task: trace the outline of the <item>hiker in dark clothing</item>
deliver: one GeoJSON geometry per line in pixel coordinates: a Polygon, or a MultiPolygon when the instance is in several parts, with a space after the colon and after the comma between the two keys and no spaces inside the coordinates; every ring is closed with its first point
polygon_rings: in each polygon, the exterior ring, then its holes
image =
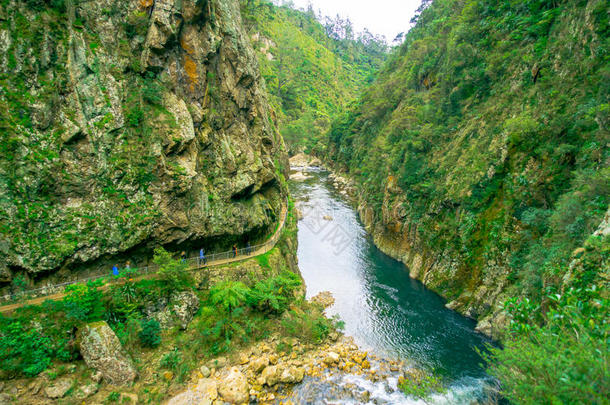
{"type": "Polygon", "coordinates": [[[206,259],[204,248],[201,248],[199,254],[199,266],[207,264],[207,257],[206,259]]]}
{"type": "Polygon", "coordinates": [[[236,245],[233,245],[232,251],[233,253],[233,257],[234,259],[237,255],[237,249],[236,245]]]}
{"type": "Polygon", "coordinates": [[[248,240],[246,248],[246,254],[249,256],[251,254],[252,248],[250,243],[248,240]]]}
{"type": "Polygon", "coordinates": [[[186,253],[184,250],[181,254],[181,259],[182,263],[186,263],[187,258],[186,253]]]}

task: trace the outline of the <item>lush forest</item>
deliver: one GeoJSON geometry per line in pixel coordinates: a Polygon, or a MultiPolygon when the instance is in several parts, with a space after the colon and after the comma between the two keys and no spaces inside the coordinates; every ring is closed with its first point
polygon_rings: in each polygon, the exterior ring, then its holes
{"type": "Polygon", "coordinates": [[[503,382],[507,397],[519,403],[572,403],[577,398],[588,403],[603,403],[608,392],[608,230],[601,223],[607,211],[610,192],[608,100],[610,85],[608,2],[603,0],[577,1],[549,1],[437,0],[423,2],[416,18],[417,23],[355,106],[334,121],[329,136],[329,160],[357,179],[367,200],[381,218],[384,207],[399,201],[407,219],[417,226],[417,234],[429,252],[447,254],[459,263],[457,273],[435,287],[448,297],[466,301],[474,298],[472,293],[483,281],[502,287],[506,296],[515,297],[506,304],[512,320],[505,351],[497,351],[493,371],[503,382]],[[498,266],[507,270],[505,278],[493,272],[498,266]]]}
{"type": "Polygon", "coordinates": [[[311,7],[307,10],[298,10],[288,5],[278,6],[267,0],[242,0],[242,15],[258,55],[262,74],[266,82],[270,101],[276,113],[280,130],[289,148],[293,151],[305,151],[321,155],[325,149],[325,135],[329,128],[331,121],[357,97],[367,84],[371,83],[387,56],[387,46],[384,39],[376,36],[367,31],[356,33],[350,21],[339,17],[322,19],[311,7]]]}

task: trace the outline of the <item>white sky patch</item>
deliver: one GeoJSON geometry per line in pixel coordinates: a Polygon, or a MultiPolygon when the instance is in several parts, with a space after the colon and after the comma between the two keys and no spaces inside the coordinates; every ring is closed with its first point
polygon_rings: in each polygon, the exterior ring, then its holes
{"type": "Polygon", "coordinates": [[[421,0],[292,0],[297,8],[306,8],[310,1],[317,15],[319,9],[323,16],[335,17],[338,13],[343,18],[349,17],[354,26],[356,31],[359,32],[366,28],[375,35],[384,35],[389,43],[401,32],[407,32],[410,27],[410,21],[419,5],[421,4],[421,0]]]}

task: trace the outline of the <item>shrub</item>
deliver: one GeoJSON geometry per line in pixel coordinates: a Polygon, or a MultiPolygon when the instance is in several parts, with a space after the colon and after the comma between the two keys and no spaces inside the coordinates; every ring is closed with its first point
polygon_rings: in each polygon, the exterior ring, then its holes
{"type": "Polygon", "coordinates": [[[443,386],[441,379],[437,376],[433,375],[424,375],[422,376],[413,376],[413,378],[408,378],[400,379],[398,386],[399,388],[405,395],[414,397],[425,400],[432,394],[437,392],[444,393],[446,390],[443,386]]]}
{"type": "Polygon", "coordinates": [[[163,87],[155,77],[154,74],[149,72],[146,77],[145,84],[142,89],[142,95],[145,101],[153,105],[160,105],[162,102],[163,87]]]}
{"type": "Polygon", "coordinates": [[[294,297],[294,293],[301,284],[301,281],[298,276],[291,272],[286,271],[279,276],[267,279],[259,282],[248,292],[247,299],[249,305],[258,310],[264,313],[272,313],[279,314],[285,311],[290,302],[294,297]]]}
{"type": "Polygon", "coordinates": [[[53,343],[51,339],[30,325],[26,325],[19,321],[9,321],[6,326],[3,325],[0,337],[0,368],[11,373],[22,374],[28,376],[34,376],[45,370],[51,363],[54,353],[53,343]]]}
{"type": "Polygon", "coordinates": [[[155,249],[153,261],[159,266],[158,274],[159,278],[166,291],[178,291],[188,287],[191,280],[188,270],[188,265],[180,260],[173,259],[171,255],[164,248],[155,249]]]}
{"type": "Polygon", "coordinates": [[[104,403],[114,403],[119,401],[121,397],[120,393],[115,391],[111,391],[113,392],[110,392],[104,401],[104,403]]]}
{"type": "Polygon", "coordinates": [[[139,332],[141,328],[140,322],[134,318],[129,318],[122,322],[117,322],[111,323],[111,327],[119,339],[121,343],[124,347],[133,347],[137,340],[139,340],[139,332]]]}
{"type": "Polygon", "coordinates": [[[162,357],[160,363],[160,367],[163,368],[174,371],[178,369],[178,367],[182,362],[182,353],[177,349],[172,350],[174,351],[169,352],[162,357]]]}
{"type": "Polygon", "coordinates": [[[571,290],[562,295],[554,295],[547,297],[553,307],[545,314],[541,324],[538,307],[525,302],[512,301],[507,304],[507,309],[512,316],[510,336],[505,343],[504,349],[490,347],[490,355],[485,356],[489,364],[489,373],[500,380],[502,387],[502,394],[513,403],[572,403],[576,400],[583,403],[604,403],[610,395],[610,388],[607,377],[608,334],[610,330],[607,320],[610,313],[610,301],[606,298],[602,298],[594,287],[588,290],[571,290]]]}
{"type": "Polygon", "coordinates": [[[138,335],[142,346],[152,348],[157,347],[161,342],[161,338],[160,333],[161,329],[158,321],[154,319],[150,319],[141,321],[141,329],[138,335]]]}
{"type": "Polygon", "coordinates": [[[213,304],[219,306],[230,314],[237,308],[241,306],[246,300],[247,295],[249,291],[247,287],[241,282],[225,281],[217,284],[210,289],[210,300],[213,304]]]}
{"type": "Polygon", "coordinates": [[[68,318],[74,318],[80,321],[86,321],[101,320],[105,310],[102,298],[102,292],[97,288],[103,284],[102,280],[88,281],[87,284],[76,284],[67,286],[65,290],[66,294],[63,300],[68,318]]]}

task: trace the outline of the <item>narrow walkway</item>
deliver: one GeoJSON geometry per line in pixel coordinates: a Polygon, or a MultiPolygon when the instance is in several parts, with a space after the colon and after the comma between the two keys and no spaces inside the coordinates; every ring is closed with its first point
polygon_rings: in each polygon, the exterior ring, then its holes
{"type": "MultiPolygon", "coordinates": [[[[205,263],[197,257],[186,259],[189,266],[189,271],[195,271],[203,268],[228,264],[245,260],[265,254],[275,247],[282,233],[285,223],[287,215],[287,205],[284,201],[281,208],[280,221],[275,232],[265,243],[247,248],[243,248],[239,249],[235,252],[231,251],[214,254],[207,256],[205,263]]],[[[61,299],[65,296],[65,292],[56,292],[58,293],[48,294],[19,303],[0,306],[0,313],[6,313],[11,312],[18,308],[25,306],[42,304],[45,300],[51,300],[56,301],[61,299]]],[[[89,281],[104,278],[107,274],[87,278],[86,279],[58,285],[42,287],[46,289],[52,289],[89,281]]],[[[137,280],[152,276],[158,271],[158,266],[150,266],[137,271],[143,274],[134,279],[137,280]]],[[[100,288],[104,291],[117,282],[109,282],[100,288]]],[[[30,292],[39,291],[42,289],[30,290],[30,292]]]]}

